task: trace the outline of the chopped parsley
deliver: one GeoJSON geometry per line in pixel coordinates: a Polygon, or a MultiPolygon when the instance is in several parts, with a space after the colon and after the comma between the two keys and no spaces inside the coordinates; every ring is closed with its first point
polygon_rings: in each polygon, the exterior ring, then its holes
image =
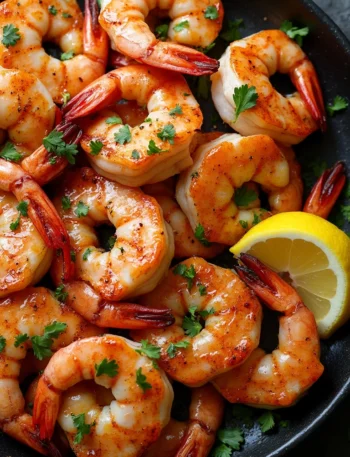
{"type": "Polygon", "coordinates": [[[21,37],[19,33],[19,29],[12,24],[8,24],[3,27],[3,33],[2,44],[6,47],[15,46],[21,37]]]}
{"type": "Polygon", "coordinates": [[[68,103],[71,98],[71,97],[70,93],[66,92],[63,92],[62,95],[63,102],[63,106],[64,106],[68,103]]]}
{"type": "Polygon", "coordinates": [[[241,113],[256,106],[258,98],[258,94],[254,86],[250,87],[246,84],[241,86],[234,89],[233,99],[235,104],[235,118],[232,122],[236,122],[238,118],[241,113]]]}
{"type": "Polygon", "coordinates": [[[343,97],[337,95],[334,99],[332,104],[331,104],[326,107],[327,109],[327,111],[330,116],[334,116],[335,113],[347,109],[349,105],[348,101],[343,97]]]}
{"type": "Polygon", "coordinates": [[[1,158],[11,162],[19,162],[22,158],[21,154],[17,151],[13,143],[7,141],[0,153],[1,158]]]}
{"type": "Polygon", "coordinates": [[[184,30],[184,29],[188,29],[190,25],[188,20],[187,20],[180,22],[172,28],[176,32],[180,32],[184,30]]]}
{"type": "Polygon", "coordinates": [[[175,104],[177,105],[169,111],[169,115],[174,116],[183,114],[182,108],[179,104],[175,104]]]}
{"type": "Polygon", "coordinates": [[[148,145],[147,154],[150,155],[158,154],[164,152],[166,152],[166,150],[162,150],[161,148],[157,147],[155,142],[154,140],[150,140],[148,145]]]}
{"type": "Polygon", "coordinates": [[[6,339],[2,336],[0,336],[0,353],[3,352],[4,348],[5,350],[6,344],[6,339]]]}
{"type": "Polygon", "coordinates": [[[103,143],[97,140],[98,141],[93,141],[93,139],[90,143],[90,153],[93,155],[98,155],[101,151],[103,147],[103,143]]]}
{"type": "Polygon", "coordinates": [[[70,51],[65,52],[61,54],[61,61],[66,61],[72,59],[75,55],[74,51],[70,50],[70,51]]]}
{"type": "Polygon", "coordinates": [[[63,12],[62,15],[63,18],[72,18],[72,15],[71,14],[67,12],[63,12]]]}
{"type": "Polygon", "coordinates": [[[90,248],[87,248],[83,254],[82,259],[84,260],[82,261],[87,261],[88,257],[91,253],[93,251],[92,248],[88,247],[90,248]]]}
{"type": "Polygon", "coordinates": [[[110,116],[112,117],[108,117],[105,122],[107,123],[105,124],[113,125],[122,124],[122,119],[118,116],[110,116]]]}
{"type": "Polygon", "coordinates": [[[16,348],[20,346],[25,342],[29,340],[29,336],[25,333],[24,334],[20,334],[15,337],[15,340],[14,345],[16,348]]]}
{"type": "Polygon", "coordinates": [[[207,239],[205,236],[205,232],[204,227],[200,224],[198,224],[195,229],[194,234],[196,238],[203,246],[208,247],[212,244],[207,240],[207,239]]]}
{"type": "Polygon", "coordinates": [[[21,216],[26,217],[28,216],[28,206],[29,206],[28,202],[22,201],[20,201],[16,208],[19,212],[19,214],[17,218],[14,222],[10,224],[10,228],[13,232],[14,231],[19,227],[20,221],[21,216]]]}
{"type": "Polygon", "coordinates": [[[49,13],[55,16],[56,14],[57,16],[57,10],[55,6],[54,5],[50,5],[48,8],[49,13]]]}
{"type": "Polygon", "coordinates": [[[166,40],[168,35],[169,25],[167,24],[161,24],[155,28],[155,32],[156,36],[159,40],[164,41],[166,40]]]}
{"type": "Polygon", "coordinates": [[[122,126],[117,133],[114,134],[114,138],[116,142],[123,145],[130,142],[132,137],[129,125],[125,124],[127,125],[122,126]]]}
{"type": "Polygon", "coordinates": [[[107,245],[109,250],[113,249],[114,246],[116,242],[116,236],[111,236],[108,238],[107,245]]]}
{"type": "Polygon", "coordinates": [[[247,186],[243,186],[237,189],[236,190],[234,196],[234,201],[237,206],[242,207],[248,206],[249,204],[253,202],[258,198],[258,194],[252,189],[251,189],[247,186]]]}
{"type": "Polygon", "coordinates": [[[299,28],[295,26],[294,27],[292,22],[288,20],[285,20],[281,25],[280,30],[286,33],[290,38],[295,40],[300,47],[302,46],[303,42],[303,37],[307,36],[309,32],[309,28],[307,27],[299,28]]]}
{"type": "Polygon", "coordinates": [[[246,230],[248,229],[248,222],[245,220],[239,220],[239,223],[245,231],[246,230]]]}
{"type": "Polygon", "coordinates": [[[99,364],[95,364],[95,368],[96,376],[97,377],[104,375],[106,375],[112,378],[116,376],[118,372],[119,367],[115,360],[111,359],[113,360],[108,361],[108,359],[104,358],[99,364]]]}
{"type": "Polygon", "coordinates": [[[54,293],[54,297],[58,299],[57,300],[61,302],[65,302],[68,296],[68,294],[65,290],[65,288],[64,284],[60,284],[55,290],[54,293]]]}
{"type": "Polygon", "coordinates": [[[85,413],[84,413],[76,415],[72,414],[72,418],[74,427],[76,427],[77,431],[77,432],[74,439],[74,444],[80,444],[83,439],[84,435],[89,435],[91,430],[91,427],[95,424],[86,424],[85,421],[85,413]]]}
{"type": "Polygon", "coordinates": [[[191,343],[188,341],[181,341],[174,343],[170,343],[170,344],[167,349],[167,351],[166,351],[170,358],[174,358],[176,355],[178,349],[186,348],[190,346],[191,343]]]}
{"type": "Polygon", "coordinates": [[[85,204],[81,201],[79,201],[74,212],[79,218],[87,216],[89,210],[89,206],[85,204]]]}
{"type": "Polygon", "coordinates": [[[204,284],[198,283],[198,287],[200,295],[200,296],[204,296],[207,295],[207,290],[206,286],[202,285],[204,284]]]}
{"type": "Polygon", "coordinates": [[[68,324],[64,323],[55,321],[53,323],[45,327],[43,336],[35,336],[31,337],[31,341],[34,354],[39,360],[43,360],[43,359],[51,356],[52,354],[51,348],[53,343],[53,339],[56,339],[62,333],[66,330],[68,324]]]}
{"type": "Polygon", "coordinates": [[[274,414],[270,411],[265,411],[258,419],[258,421],[260,428],[263,433],[265,433],[269,431],[274,428],[275,424],[274,414]]]}
{"type": "Polygon", "coordinates": [[[71,208],[71,201],[69,196],[63,196],[61,200],[62,208],[62,209],[66,211],[67,210],[71,208]]]}
{"type": "Polygon", "coordinates": [[[150,343],[146,340],[141,340],[141,347],[140,349],[136,349],[136,352],[141,355],[145,355],[151,359],[159,359],[161,351],[159,347],[150,343]]]}
{"type": "Polygon", "coordinates": [[[131,154],[131,158],[136,160],[140,159],[140,153],[135,149],[134,149],[131,154]]]}
{"type": "Polygon", "coordinates": [[[139,368],[136,372],[136,382],[141,389],[145,392],[147,390],[152,388],[152,385],[146,381],[148,380],[144,374],[142,374],[142,368],[139,368]]]}
{"type": "Polygon", "coordinates": [[[169,123],[170,124],[165,125],[162,130],[158,133],[157,132],[157,137],[161,139],[163,141],[167,141],[171,144],[174,144],[174,138],[176,134],[176,133],[175,129],[173,125],[169,123]]]}
{"type": "Polygon", "coordinates": [[[192,264],[189,268],[184,264],[180,263],[173,268],[173,274],[175,275],[179,275],[186,279],[187,280],[188,290],[190,291],[193,285],[193,282],[196,274],[194,266],[192,264]]]}
{"type": "Polygon", "coordinates": [[[70,164],[75,164],[75,157],[78,153],[78,148],[76,144],[70,144],[66,143],[63,139],[64,133],[53,130],[50,134],[43,139],[43,144],[45,148],[48,152],[60,157],[65,157],[70,164]]]}
{"type": "Polygon", "coordinates": [[[214,20],[218,19],[219,15],[218,11],[216,7],[217,6],[211,5],[207,7],[204,12],[204,17],[207,19],[214,20]]]}

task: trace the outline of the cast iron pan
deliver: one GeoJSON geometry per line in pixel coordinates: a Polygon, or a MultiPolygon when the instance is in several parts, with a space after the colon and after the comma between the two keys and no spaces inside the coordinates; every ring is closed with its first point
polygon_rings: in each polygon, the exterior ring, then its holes
{"type": "MultiPolygon", "coordinates": [[[[279,28],[284,19],[289,19],[299,25],[307,25],[310,29],[310,34],[304,41],[303,48],[315,65],[321,82],[326,102],[331,101],[337,95],[346,96],[350,101],[350,45],[346,38],[330,19],[312,2],[307,0],[248,0],[240,1],[224,0],[226,21],[240,18],[244,18],[245,28],[241,30],[243,36],[268,28],[279,28]]],[[[336,406],[350,391],[350,324],[341,329],[329,340],[322,343],[322,361],[325,366],[324,374],[297,405],[281,412],[281,418],[291,420],[288,428],[279,428],[272,433],[263,435],[257,425],[250,429],[243,427],[246,441],[241,451],[234,454],[243,457],[270,457],[283,455],[306,436],[327,417],[336,406]]],[[[350,174],[350,110],[329,120],[327,133],[323,135],[319,133],[314,134],[295,149],[305,170],[309,162],[317,158],[325,161],[330,165],[338,160],[342,160],[348,163],[350,174]]],[[[0,457],[33,457],[39,455],[4,435],[0,435],[0,457]]],[[[204,101],[202,106],[207,118],[205,128],[210,131],[211,125],[210,117],[213,112],[212,102],[204,101]]],[[[227,405],[225,421],[227,427],[235,425],[232,418],[232,406],[227,405]]],[[[174,414],[179,416],[184,413],[185,401],[175,405],[174,414]]],[[[218,58],[224,48],[224,43],[219,43],[210,54],[218,58]]],[[[276,80],[277,87],[283,92],[285,82],[276,80]]],[[[277,340],[263,343],[269,350],[277,340]]],[[[228,259],[221,259],[221,264],[226,263],[228,259]]],[[[224,128],[219,122],[218,129],[224,128]]],[[[187,396],[179,395],[182,400],[187,396]]],[[[277,336],[277,328],[274,331],[277,336]]]]}

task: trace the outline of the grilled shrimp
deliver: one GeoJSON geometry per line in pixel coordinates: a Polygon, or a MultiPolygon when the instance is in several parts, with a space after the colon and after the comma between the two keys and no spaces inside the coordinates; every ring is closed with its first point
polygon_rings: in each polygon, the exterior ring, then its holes
{"type": "Polygon", "coordinates": [[[39,427],[41,439],[51,439],[58,414],[61,427],[67,433],[75,454],[80,457],[93,453],[95,455],[127,457],[139,457],[148,446],[158,438],[163,427],[169,422],[173,396],[173,390],[163,371],[155,368],[151,360],[136,352],[142,346],[113,334],[89,338],[76,342],[54,354],[39,381],[34,404],[33,417],[34,423],[39,427]],[[62,398],[65,391],[84,380],[93,380],[96,384],[112,391],[113,397],[107,406],[101,406],[96,397],[89,395],[84,402],[78,402],[79,409],[68,401],[59,412],[62,398]],[[73,415],[82,414],[86,424],[89,424],[89,432],[79,440],[75,439],[77,430],[73,415]],[[110,368],[107,372],[102,369],[107,364],[110,368]]]}
{"type": "Polygon", "coordinates": [[[270,354],[266,354],[261,348],[255,350],[244,364],[233,370],[217,377],[213,382],[218,391],[231,403],[243,403],[258,407],[285,407],[293,405],[318,379],[322,374],[324,368],[320,361],[320,344],[315,319],[312,312],[305,306],[296,291],[276,274],[255,258],[246,254],[241,254],[242,265],[235,267],[240,277],[270,309],[283,313],[283,317],[280,318],[279,347],[270,354]]]}
{"type": "Polygon", "coordinates": [[[81,143],[82,148],[87,152],[88,158],[95,170],[101,175],[126,185],[137,186],[164,180],[191,165],[190,144],[195,133],[201,126],[203,118],[201,111],[184,78],[180,75],[142,65],[133,65],[112,71],[94,82],[67,104],[64,109],[66,121],[76,121],[82,128],[84,133],[81,143]],[[109,114],[100,110],[113,104],[122,98],[137,101],[139,105],[145,105],[148,109],[148,118],[140,125],[132,128],[117,121],[111,123],[109,114]],[[97,141],[103,144],[97,153],[93,150],[92,143],[97,141]]]}
{"type": "MultiPolygon", "coordinates": [[[[69,297],[67,303],[87,319],[101,326],[125,328],[141,328],[151,326],[162,326],[171,324],[173,320],[168,310],[152,310],[138,305],[115,303],[121,300],[148,292],[155,288],[167,271],[173,256],[174,248],[172,231],[163,218],[161,209],[154,199],[145,195],[138,189],[125,187],[99,176],[90,168],[84,168],[66,174],[62,187],[54,199],[54,203],[68,232],[75,255],[75,281],[65,286],[69,297]],[[110,251],[105,252],[100,246],[94,227],[104,223],[112,224],[116,229],[115,237],[111,238],[110,251]]],[[[61,282],[61,257],[56,257],[51,271],[57,285],[61,282]]]]}
{"type": "MultiPolygon", "coordinates": [[[[23,71],[5,69],[0,67],[0,128],[4,131],[6,139],[14,146],[20,156],[18,160],[29,155],[39,147],[42,143],[42,139],[52,130],[55,119],[56,107],[49,93],[43,84],[34,76],[23,71]]],[[[9,142],[5,147],[10,148],[9,142]]],[[[1,145],[0,149],[4,149],[1,145]]],[[[4,143],[5,139],[0,144],[4,143]]]]}
{"type": "MultiPolygon", "coordinates": [[[[70,251],[69,238],[66,230],[53,205],[44,192],[40,187],[20,166],[0,158],[0,190],[13,193],[18,201],[18,214],[17,219],[13,222],[12,231],[20,237],[23,232],[21,226],[25,217],[29,216],[34,226],[47,247],[62,250],[64,262],[64,275],[65,279],[69,279],[72,275],[74,266],[71,261],[70,256],[70,251]]],[[[41,266],[45,270],[45,263],[41,266]]],[[[41,248],[39,244],[36,248],[41,248]]],[[[31,240],[32,244],[35,241],[31,240]]]]}
{"type": "Polygon", "coordinates": [[[54,351],[67,345],[79,338],[92,336],[102,333],[100,329],[88,323],[80,316],[67,306],[57,301],[48,289],[41,288],[29,288],[11,295],[0,302],[2,316],[0,326],[0,332],[4,348],[0,354],[0,388],[1,394],[0,417],[0,428],[6,433],[41,453],[45,454],[47,449],[41,441],[32,425],[31,417],[24,412],[24,399],[19,384],[19,377],[21,365],[28,351],[36,343],[35,339],[44,334],[45,328],[56,322],[66,324],[58,336],[52,336],[50,349],[54,351]],[[23,341],[18,343],[20,335],[23,341]]]}
{"type": "MultiPolygon", "coordinates": [[[[270,137],[263,135],[258,135],[243,137],[237,134],[227,134],[197,148],[193,156],[194,163],[190,168],[181,173],[176,190],[176,198],[191,224],[193,231],[199,226],[203,227],[204,232],[203,236],[206,241],[231,245],[238,241],[250,227],[271,214],[256,207],[245,206],[239,207],[240,202],[234,198],[237,190],[247,183],[255,182],[262,185],[265,191],[272,196],[270,204],[279,203],[277,196],[280,189],[284,189],[289,183],[289,167],[288,162],[281,151],[270,137]]],[[[259,200],[254,199],[256,204],[260,204],[259,200]]]]}
{"type": "Polygon", "coordinates": [[[166,329],[132,331],[132,337],[138,341],[147,340],[161,348],[159,364],[171,378],[191,387],[203,385],[215,376],[243,363],[259,343],[261,318],[261,305],[252,293],[237,276],[229,270],[215,266],[198,257],[193,257],[172,268],[168,275],[154,291],[142,297],[140,303],[156,308],[166,306],[171,309],[176,322],[166,329]]]}
{"type": "Polygon", "coordinates": [[[192,389],[189,419],[185,422],[181,422],[171,419],[169,423],[163,430],[158,440],[144,453],[142,457],[182,457],[207,457],[215,440],[216,433],[223,419],[224,407],[223,399],[210,384],[201,387],[192,389]]]}
{"type": "Polygon", "coordinates": [[[315,68],[300,47],[283,32],[278,30],[267,30],[255,34],[241,40],[232,42],[220,59],[220,70],[212,76],[212,95],[215,106],[222,119],[238,132],[243,135],[265,134],[282,143],[289,145],[298,143],[319,128],[325,130],[326,122],[323,98],[315,68]],[[258,96],[256,106],[242,112],[235,121],[235,107],[233,96],[235,90],[245,84],[256,89],[258,96]],[[292,81],[298,92],[287,97],[283,96],[274,89],[268,78],[277,72],[289,74],[292,81]]]}
{"type": "Polygon", "coordinates": [[[15,0],[5,0],[0,5],[0,26],[3,38],[0,42],[0,63],[3,67],[21,69],[38,77],[45,86],[56,103],[63,103],[66,93],[73,96],[80,92],[84,87],[103,74],[107,63],[108,43],[107,35],[100,27],[97,20],[97,4],[92,0],[85,0],[85,20],[75,0],[43,0],[34,3],[30,0],[23,0],[19,3],[15,0]],[[57,44],[64,52],[59,60],[47,54],[43,46],[45,40],[57,44]],[[13,30],[12,41],[8,42],[4,37],[9,30],[13,30]]]}
{"type": "Polygon", "coordinates": [[[223,14],[223,7],[221,1],[207,0],[191,0],[187,1],[177,0],[156,1],[142,0],[136,3],[129,0],[103,0],[99,19],[100,23],[111,39],[113,49],[135,60],[145,64],[187,74],[198,75],[210,74],[217,70],[219,62],[194,49],[188,48],[182,44],[200,47],[206,47],[215,40],[222,26],[223,14]],[[172,21],[169,26],[168,35],[173,42],[162,42],[156,38],[145,21],[150,11],[158,7],[162,10],[167,10],[172,21]]]}
{"type": "Polygon", "coordinates": [[[143,189],[147,195],[153,195],[161,207],[166,221],[172,227],[174,235],[175,251],[174,258],[187,258],[193,256],[199,256],[206,259],[214,257],[224,250],[224,246],[216,244],[212,244],[201,238],[201,234],[197,232],[197,237],[193,230],[188,219],[180,207],[175,198],[175,182],[171,177],[168,180],[163,182],[144,186],[143,189]]]}

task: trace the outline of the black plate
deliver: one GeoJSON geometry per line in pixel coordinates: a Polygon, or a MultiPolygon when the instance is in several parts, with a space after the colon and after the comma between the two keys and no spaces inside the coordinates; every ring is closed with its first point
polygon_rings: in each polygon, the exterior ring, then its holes
{"type": "MultiPolygon", "coordinates": [[[[250,0],[240,1],[224,0],[226,21],[243,18],[246,26],[242,31],[243,36],[268,28],[279,28],[284,19],[290,19],[300,25],[307,25],[310,29],[310,34],[305,40],[303,48],[316,66],[321,82],[326,102],[331,101],[337,94],[350,98],[350,44],[333,22],[312,2],[305,0],[250,0]]],[[[348,324],[335,334],[332,339],[322,344],[322,361],[325,366],[325,373],[305,397],[294,407],[282,412],[282,416],[290,420],[289,428],[281,428],[270,434],[263,435],[257,427],[245,430],[246,442],[238,456],[243,457],[264,457],[281,456],[304,438],[329,415],[335,407],[350,391],[350,325],[348,324]]],[[[317,132],[295,149],[305,170],[312,159],[318,158],[325,161],[330,165],[340,159],[350,164],[350,110],[329,120],[329,128],[325,136],[317,132]]],[[[4,435],[0,435],[0,457],[34,457],[39,455],[4,435]]],[[[207,101],[202,105],[207,114],[206,129],[211,128],[210,117],[213,108],[207,101]]],[[[227,406],[226,421],[228,426],[232,424],[231,406],[227,406]]],[[[221,48],[220,43],[211,54],[216,57],[221,48]]]]}

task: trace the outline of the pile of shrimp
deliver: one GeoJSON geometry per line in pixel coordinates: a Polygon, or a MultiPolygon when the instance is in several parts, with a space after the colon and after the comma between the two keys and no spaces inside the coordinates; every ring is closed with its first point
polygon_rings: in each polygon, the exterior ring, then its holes
{"type": "Polygon", "coordinates": [[[0,301],[0,430],[43,455],[68,455],[70,448],[77,457],[96,455],[103,457],[207,457],[223,420],[225,400],[257,407],[278,408],[294,405],[323,373],[315,318],[292,287],[254,257],[242,254],[232,270],[210,262],[239,240],[252,226],[276,213],[301,210],[327,218],[345,183],[345,168],[340,162],[322,175],[303,206],[303,185],[300,166],[292,148],[318,129],[326,130],[324,102],[315,68],[300,46],[280,30],[266,30],[230,43],[218,61],[206,54],[220,34],[225,13],[221,0],[137,0],[85,0],[84,14],[75,0],[5,0],[0,3],[0,301]],[[222,120],[229,125],[230,133],[201,131],[203,120],[202,110],[184,75],[211,77],[212,99],[222,120]],[[268,355],[259,346],[264,305],[281,314],[278,347],[268,355]],[[172,415],[175,381],[189,387],[191,395],[187,421],[178,421],[172,415]],[[277,72],[288,74],[297,91],[286,98],[275,90],[268,78],[277,72]],[[241,91],[249,91],[253,98],[243,110],[234,96],[241,91]],[[46,43],[57,46],[60,58],[48,53],[46,43]],[[269,209],[261,208],[264,197],[269,209]]]}

